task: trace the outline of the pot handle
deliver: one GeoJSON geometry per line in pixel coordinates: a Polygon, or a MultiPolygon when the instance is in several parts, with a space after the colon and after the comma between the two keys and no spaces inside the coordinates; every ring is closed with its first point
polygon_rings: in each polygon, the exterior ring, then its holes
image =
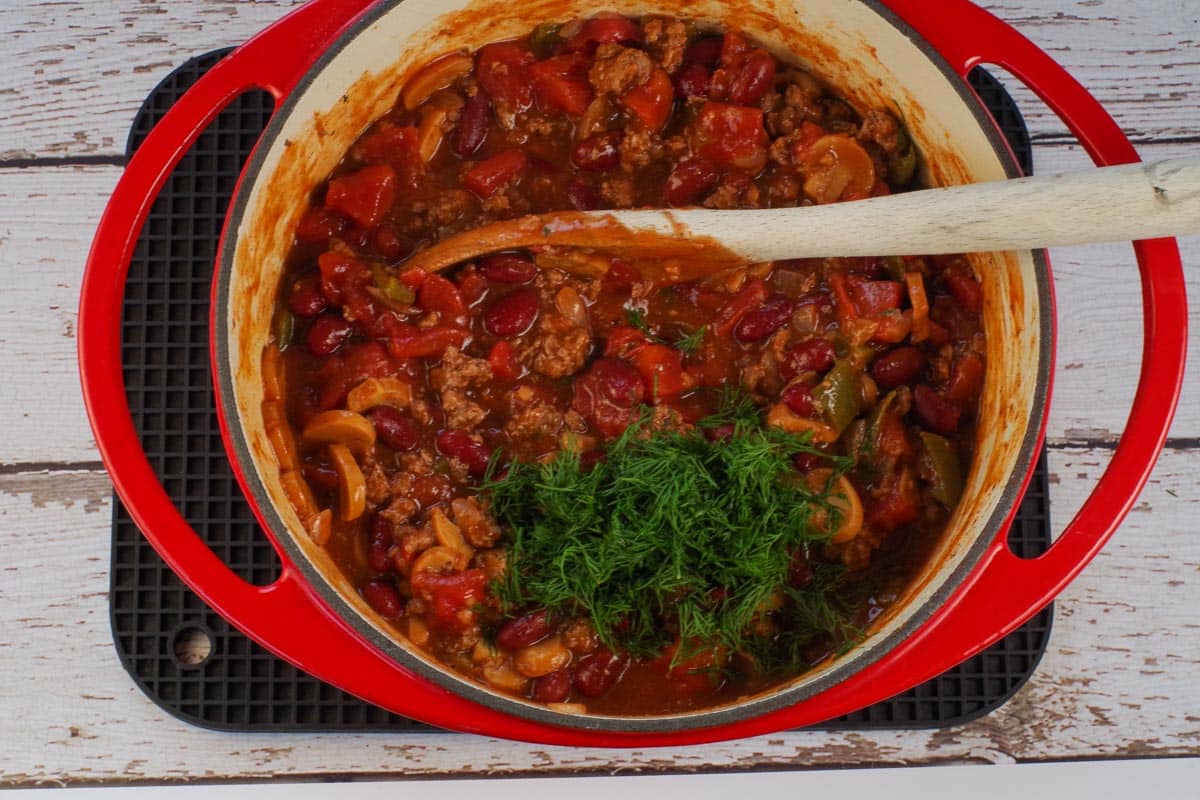
{"type": "MultiPolygon", "coordinates": [[[[168,497],[143,450],[128,405],[121,362],[121,327],[123,292],[134,248],[155,198],[181,158],[222,109],[245,91],[258,88],[268,90],[279,103],[294,87],[315,59],[373,0],[314,0],[279,20],[210,69],[168,111],[131,158],[101,218],[82,278],[78,325],[78,354],[83,396],[96,442],[118,495],[143,534],[170,567],[208,605],[269,651],[300,665],[376,704],[387,704],[386,688],[410,675],[406,696],[423,720],[448,728],[469,729],[480,716],[468,702],[427,682],[412,680],[410,674],[361,641],[339,620],[332,619],[296,567],[281,553],[283,569],[275,583],[256,587],[238,576],[199,538],[168,497]]],[[[533,735],[513,722],[514,735],[533,735]]]]}
{"type": "MultiPolygon", "coordinates": [[[[964,594],[946,621],[910,638],[901,648],[920,647],[924,657],[908,660],[901,690],[934,676],[1001,639],[1047,605],[1097,554],[1130,510],[1150,474],[1163,447],[1176,408],[1184,374],[1187,340],[1187,309],[1184,278],[1178,246],[1174,238],[1133,242],[1141,280],[1144,334],[1142,367],[1126,426],[1107,469],[1062,534],[1041,557],[1021,560],[1007,548],[1007,527],[994,546],[989,563],[980,566],[980,577],[964,594]]],[[[962,78],[977,65],[989,63],[1003,67],[1029,87],[1066,123],[1098,166],[1140,161],[1134,148],[1105,109],[1072,76],[1024,36],[994,16],[968,2],[929,4],[919,0],[888,0],[893,7],[947,58],[962,78]]]]}

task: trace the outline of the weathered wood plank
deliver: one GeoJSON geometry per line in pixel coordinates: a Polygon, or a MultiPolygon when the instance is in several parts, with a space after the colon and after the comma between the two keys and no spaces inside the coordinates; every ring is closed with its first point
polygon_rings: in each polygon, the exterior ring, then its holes
{"type": "MultiPolygon", "coordinates": [[[[1031,682],[1003,709],[977,722],[943,731],[809,732],[780,734],[731,743],[670,750],[635,749],[630,752],[542,747],[463,736],[221,734],[192,728],[169,717],[139,693],[116,659],[107,624],[108,486],[103,474],[87,471],[0,475],[0,571],[0,653],[8,678],[0,684],[5,747],[0,753],[0,785],[70,782],[292,778],[345,775],[554,774],[732,768],[1029,761],[1111,756],[1156,756],[1200,753],[1200,685],[1193,679],[1200,666],[1200,612],[1193,600],[1200,589],[1200,542],[1193,534],[1193,521],[1200,512],[1200,487],[1195,480],[1195,451],[1166,452],[1144,496],[1107,549],[1060,598],[1049,650],[1031,682]]],[[[1093,479],[1107,452],[1062,448],[1051,453],[1053,514],[1062,522],[1093,479]]]]}
{"type": "MultiPolygon", "coordinates": [[[[0,30],[6,31],[6,78],[0,95],[5,111],[0,121],[0,160],[120,156],[123,150],[130,118],[157,81],[186,57],[243,41],[296,5],[296,0],[244,3],[203,0],[81,2],[77,0],[42,0],[0,6],[0,30]]],[[[1154,0],[1097,0],[1050,13],[1042,0],[990,0],[980,3],[1042,45],[1100,98],[1136,140],[1200,138],[1200,123],[1194,113],[1200,77],[1200,60],[1196,56],[1196,35],[1200,22],[1195,4],[1154,0]]],[[[1059,139],[1065,130],[1060,122],[1042,110],[1030,107],[1029,121],[1039,138],[1059,139]]]]}

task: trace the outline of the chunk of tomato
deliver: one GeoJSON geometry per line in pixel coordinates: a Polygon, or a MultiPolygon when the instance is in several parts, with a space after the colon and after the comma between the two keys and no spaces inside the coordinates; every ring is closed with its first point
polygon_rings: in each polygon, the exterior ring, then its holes
{"type": "Polygon", "coordinates": [[[719,166],[736,168],[757,174],[767,162],[769,140],[763,122],[763,112],[759,109],[709,101],[702,106],[697,120],[695,132],[697,149],[700,156],[719,166]]]}
{"type": "Polygon", "coordinates": [[[715,328],[716,333],[722,336],[728,336],[739,323],[746,313],[762,304],[766,299],[768,295],[766,284],[760,279],[753,279],[748,281],[741,291],[728,300],[718,313],[715,328]]]}
{"type": "Polygon", "coordinates": [[[533,105],[533,92],[529,70],[535,59],[534,54],[523,45],[509,41],[489,44],[480,49],[477,57],[476,78],[493,100],[503,103],[514,113],[523,113],[533,105]]]}
{"type": "Polygon", "coordinates": [[[327,209],[340,213],[367,229],[376,227],[395,201],[397,186],[395,170],[389,164],[375,164],[351,174],[332,180],[326,194],[325,205],[327,209]]]}
{"type": "Polygon", "coordinates": [[[586,59],[578,53],[557,56],[532,64],[529,69],[533,87],[538,103],[543,109],[564,112],[572,116],[581,116],[593,100],[594,92],[587,78],[588,66],[586,59]]]}
{"type": "Polygon", "coordinates": [[[683,370],[683,353],[667,345],[655,344],[648,344],[637,350],[633,357],[634,363],[650,391],[652,397],[655,401],[671,399],[696,386],[694,378],[683,370]]]}
{"type": "Polygon", "coordinates": [[[520,374],[520,367],[511,344],[505,340],[500,340],[494,344],[489,354],[488,360],[495,378],[499,381],[509,383],[516,381],[520,374]]]}
{"type": "Polygon", "coordinates": [[[399,169],[418,167],[422,164],[419,153],[417,129],[412,125],[399,126],[386,121],[381,121],[354,146],[355,153],[362,161],[387,163],[399,169]]]}
{"type": "Polygon", "coordinates": [[[670,115],[674,100],[674,88],[668,73],[660,68],[655,68],[647,82],[629,90],[620,98],[625,107],[649,129],[656,132],[662,129],[670,115]]]}
{"type": "Polygon", "coordinates": [[[466,170],[463,176],[463,183],[483,200],[490,197],[503,186],[518,179],[527,167],[527,157],[521,150],[511,149],[497,154],[486,160],[473,165],[466,170]]]}
{"type": "Polygon", "coordinates": [[[420,329],[408,323],[401,322],[394,325],[387,342],[389,351],[395,358],[418,358],[441,357],[449,346],[461,347],[469,336],[468,332],[460,328],[449,326],[439,326],[426,329],[420,329]]]}
{"type": "Polygon", "coordinates": [[[420,308],[427,312],[436,312],[446,318],[456,318],[464,316],[467,311],[467,307],[459,288],[452,282],[441,275],[431,273],[425,278],[418,292],[417,301],[420,308]]]}
{"type": "Polygon", "coordinates": [[[445,574],[428,571],[418,571],[411,576],[411,586],[414,594],[429,604],[429,620],[433,627],[447,631],[463,631],[474,622],[474,607],[484,601],[488,579],[483,569],[469,569],[461,572],[445,574]]]}

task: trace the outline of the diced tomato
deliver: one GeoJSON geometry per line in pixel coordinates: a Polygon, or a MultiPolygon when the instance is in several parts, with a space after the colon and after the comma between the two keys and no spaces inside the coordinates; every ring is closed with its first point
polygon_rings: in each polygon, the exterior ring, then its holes
{"type": "Polygon", "coordinates": [[[880,487],[871,493],[871,502],[866,503],[866,521],[873,531],[890,531],[915,521],[920,517],[920,500],[916,483],[910,471],[905,468],[889,479],[880,487]]]}
{"type": "Polygon", "coordinates": [[[394,325],[388,340],[388,350],[395,358],[418,358],[441,357],[449,346],[461,347],[470,335],[467,331],[457,327],[441,326],[425,329],[419,329],[408,323],[401,322],[394,325]]]}
{"type": "Polygon", "coordinates": [[[396,376],[400,371],[400,366],[379,341],[348,345],[324,363],[317,374],[322,383],[319,406],[322,410],[334,407],[342,403],[350,389],[366,378],[396,376]]]}
{"type": "Polygon", "coordinates": [[[912,329],[912,311],[907,309],[902,312],[893,310],[885,312],[874,318],[876,327],[870,338],[871,341],[886,344],[898,344],[909,337],[912,329]]]}
{"type": "Polygon", "coordinates": [[[621,259],[613,259],[609,269],[601,279],[604,290],[627,290],[635,283],[643,279],[638,269],[631,264],[621,259]]]}
{"type": "Polygon", "coordinates": [[[335,214],[324,208],[314,208],[309,209],[302,215],[295,232],[297,238],[306,242],[321,244],[327,243],[330,238],[342,232],[347,226],[347,221],[339,215],[335,214]]]}
{"type": "Polygon", "coordinates": [[[945,391],[945,395],[948,399],[960,403],[967,403],[973,401],[981,391],[984,379],[984,365],[981,357],[974,353],[965,353],[956,357],[953,363],[948,384],[945,391]]]}
{"type": "Polygon", "coordinates": [[[901,283],[893,281],[869,281],[852,276],[847,279],[850,295],[860,316],[867,317],[877,317],[885,312],[899,309],[904,295],[904,288],[901,283]]]}
{"type": "Polygon", "coordinates": [[[530,81],[529,68],[535,61],[535,55],[523,45],[511,41],[489,44],[480,49],[477,57],[476,78],[493,100],[504,103],[513,113],[523,113],[531,107],[533,102],[533,91],[530,81]]]}
{"type": "Polygon", "coordinates": [[[489,287],[488,279],[478,271],[472,270],[462,270],[457,277],[457,284],[463,300],[468,307],[472,307],[482,299],[487,292],[489,287]]]}
{"type": "Polygon", "coordinates": [[[800,135],[792,144],[791,152],[793,160],[797,163],[803,162],[810,148],[819,140],[827,134],[826,130],[818,124],[811,121],[806,120],[801,123],[800,135]]]}
{"type": "Polygon", "coordinates": [[[494,376],[497,380],[508,383],[516,381],[520,374],[520,367],[510,343],[505,340],[500,340],[493,345],[488,358],[494,376]]]}
{"type": "Polygon", "coordinates": [[[594,17],[585,21],[579,31],[565,42],[564,47],[565,52],[579,52],[594,53],[598,44],[631,42],[639,44],[642,40],[642,32],[635,22],[623,16],[611,15],[613,16],[594,17]]]}
{"type": "Polygon", "coordinates": [[[652,131],[660,131],[665,124],[670,115],[674,100],[674,88],[668,74],[660,68],[655,68],[647,82],[626,92],[621,99],[626,108],[642,121],[652,131]]]}
{"type": "Polygon", "coordinates": [[[539,105],[544,109],[561,111],[573,116],[581,116],[594,98],[594,92],[588,80],[588,63],[581,54],[565,54],[532,64],[529,69],[533,87],[539,105]]]}
{"type": "Polygon", "coordinates": [[[397,191],[395,170],[388,164],[376,164],[362,169],[355,173],[331,180],[324,200],[327,208],[347,216],[366,229],[374,228],[391,208],[397,191]]]}
{"type": "Polygon", "coordinates": [[[429,619],[435,627],[448,631],[463,631],[474,622],[473,608],[484,600],[488,581],[487,574],[481,569],[469,569],[461,572],[445,574],[428,571],[420,571],[413,574],[410,580],[413,593],[430,605],[429,619]]]}
{"type": "Polygon", "coordinates": [[[527,167],[527,158],[522,150],[510,149],[493,156],[468,168],[463,175],[463,183],[482,199],[487,199],[503,186],[519,178],[527,167]]]}
{"type": "Polygon", "coordinates": [[[442,275],[430,273],[425,279],[418,292],[417,302],[421,309],[427,312],[436,312],[447,318],[457,318],[465,315],[467,311],[467,306],[457,286],[442,275]]]}
{"type": "Polygon", "coordinates": [[[631,359],[638,350],[650,342],[642,331],[630,326],[622,325],[617,325],[609,332],[604,351],[604,356],[626,359],[631,359]]]}
{"type": "Polygon", "coordinates": [[[675,398],[686,390],[694,387],[695,381],[683,368],[683,353],[667,345],[655,344],[648,344],[637,350],[633,358],[634,363],[650,390],[651,396],[655,401],[675,398]]]}
{"type": "Polygon", "coordinates": [[[761,279],[752,279],[722,307],[717,316],[714,331],[721,336],[728,336],[747,312],[763,303],[769,294],[766,285],[761,279]]]}
{"type": "Polygon", "coordinates": [[[389,164],[398,169],[421,167],[422,163],[419,153],[417,129],[414,125],[399,126],[386,121],[381,121],[355,145],[354,150],[360,160],[368,162],[381,162],[389,164]]]}
{"type": "Polygon", "coordinates": [[[769,140],[763,124],[763,112],[757,109],[709,101],[701,107],[696,128],[698,152],[704,158],[719,166],[732,167],[756,173],[766,164],[769,140]]]}

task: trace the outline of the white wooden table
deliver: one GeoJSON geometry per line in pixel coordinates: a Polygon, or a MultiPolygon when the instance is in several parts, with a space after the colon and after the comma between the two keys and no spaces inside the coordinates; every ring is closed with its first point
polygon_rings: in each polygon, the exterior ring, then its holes
{"type": "MultiPolygon", "coordinates": [[[[222,734],[196,729],[167,716],[138,691],[118,661],[109,630],[107,602],[111,493],[82,408],[75,361],[77,292],[92,231],[121,170],[124,143],[135,110],[161,77],[191,55],[240,42],[289,10],[292,0],[0,0],[0,263],[4,274],[0,297],[0,642],[0,787],[57,784],[332,777],[604,772],[1031,761],[1200,754],[1200,376],[1192,368],[1168,446],[1141,500],[1106,550],[1060,598],[1049,650],[1034,677],[1006,707],[976,722],[947,730],[906,732],[790,733],[719,745],[629,752],[549,748],[457,735],[222,734]]],[[[1193,0],[985,0],[983,4],[1030,36],[1098,95],[1149,159],[1200,152],[1200,5],[1193,0]]],[[[1060,316],[1057,393],[1049,431],[1053,515],[1060,529],[1098,477],[1120,435],[1140,354],[1140,309],[1129,247],[1095,246],[1054,251],[1060,316]]],[[[1059,122],[1022,91],[1016,91],[1035,138],[1038,172],[1082,168],[1085,159],[1059,122]]],[[[1181,241],[1193,298],[1200,297],[1200,239],[1181,241]]]]}

